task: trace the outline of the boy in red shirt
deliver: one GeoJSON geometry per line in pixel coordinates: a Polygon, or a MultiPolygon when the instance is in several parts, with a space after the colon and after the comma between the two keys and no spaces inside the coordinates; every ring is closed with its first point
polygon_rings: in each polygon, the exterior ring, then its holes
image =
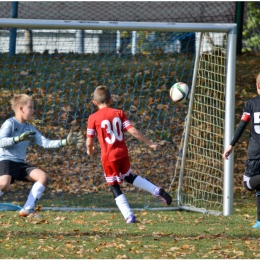
{"type": "Polygon", "coordinates": [[[172,198],[165,190],[156,186],[142,177],[132,174],[132,172],[126,144],[124,140],[124,132],[128,131],[132,135],[139,140],[144,142],[153,149],[156,150],[157,144],[150,141],[139,131],[134,127],[132,125],[122,110],[110,108],[111,101],[111,94],[109,90],[106,86],[98,86],[94,92],[93,102],[99,109],[98,111],[89,116],[87,130],[87,138],[86,142],[88,155],[91,155],[94,151],[94,137],[96,133],[101,147],[101,159],[105,177],[107,182],[110,187],[115,199],[117,205],[124,217],[127,223],[135,223],[135,217],[129,205],[125,196],[120,189],[120,184],[122,180],[134,185],[136,187],[147,191],[156,196],[169,206],[172,202],[172,198]]]}

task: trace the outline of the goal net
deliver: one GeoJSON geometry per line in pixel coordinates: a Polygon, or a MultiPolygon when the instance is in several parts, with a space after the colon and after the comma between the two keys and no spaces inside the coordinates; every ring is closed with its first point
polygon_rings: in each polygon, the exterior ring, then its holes
{"type": "MultiPolygon", "coordinates": [[[[235,24],[185,24],[163,23],[113,22],[30,20],[16,19],[0,19],[0,68],[1,86],[0,99],[2,108],[0,123],[13,116],[9,101],[15,93],[26,93],[34,98],[36,110],[34,124],[44,136],[50,139],[58,139],[65,138],[71,128],[86,135],[86,123],[90,114],[96,111],[91,101],[94,89],[100,85],[107,85],[112,93],[114,107],[124,110],[131,123],[150,139],[160,144],[158,151],[153,151],[126,133],[125,138],[129,151],[133,173],[141,176],[170,192],[173,198],[173,204],[169,207],[164,207],[154,196],[123,182],[122,189],[133,209],[170,210],[185,209],[206,212],[215,212],[228,214],[232,213],[232,158],[224,163],[222,158],[223,144],[230,142],[233,122],[235,54],[235,24]],[[175,82],[186,82],[191,88],[190,101],[185,104],[174,104],[169,97],[169,89],[175,82]]],[[[111,210],[116,208],[112,194],[105,181],[100,160],[100,148],[95,140],[95,152],[93,156],[87,156],[85,147],[81,149],[68,147],[57,150],[45,150],[36,146],[29,146],[26,160],[29,164],[37,166],[49,174],[49,185],[39,203],[46,209],[111,210]]],[[[32,183],[15,182],[8,193],[1,197],[1,202],[23,204],[27,197],[32,183]]]]}

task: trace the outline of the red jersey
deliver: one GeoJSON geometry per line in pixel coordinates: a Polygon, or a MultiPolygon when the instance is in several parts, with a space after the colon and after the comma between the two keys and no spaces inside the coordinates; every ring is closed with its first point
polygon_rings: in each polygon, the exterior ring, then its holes
{"type": "Polygon", "coordinates": [[[89,116],[87,127],[87,138],[94,138],[96,133],[101,147],[101,156],[102,160],[114,161],[121,158],[128,157],[128,150],[124,140],[124,132],[131,128],[132,125],[122,110],[115,109],[107,107],[101,109],[89,116]]]}

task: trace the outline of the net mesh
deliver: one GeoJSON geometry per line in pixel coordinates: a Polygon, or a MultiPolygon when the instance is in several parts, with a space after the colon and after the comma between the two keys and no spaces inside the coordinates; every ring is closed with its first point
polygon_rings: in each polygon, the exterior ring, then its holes
{"type": "MultiPolygon", "coordinates": [[[[57,31],[38,30],[33,37],[33,44],[34,52],[26,54],[24,50],[25,46],[25,38],[23,33],[19,34],[16,47],[18,55],[10,57],[2,49],[0,62],[1,74],[1,96],[2,111],[0,117],[1,123],[13,115],[9,103],[10,99],[14,93],[26,93],[34,97],[35,103],[35,119],[33,123],[43,135],[50,139],[60,139],[65,138],[71,128],[82,131],[86,135],[86,122],[89,115],[94,112],[95,108],[91,102],[94,89],[99,85],[107,85],[113,94],[113,106],[124,110],[133,125],[143,132],[149,139],[160,142],[160,149],[154,152],[127,134],[126,139],[131,159],[133,173],[146,178],[156,185],[169,189],[169,181],[172,180],[185,117],[187,110],[187,105],[174,104],[169,97],[169,89],[175,82],[184,81],[191,86],[193,70],[195,37],[194,33],[152,33],[152,41],[146,32],[137,32],[136,54],[132,55],[128,39],[132,32],[121,32],[121,44],[126,46],[125,51],[121,52],[114,48],[114,52],[96,52],[81,54],[66,50],[67,35],[62,32],[57,39],[57,31]],[[177,48],[173,42],[185,40],[182,48],[177,48]],[[54,51],[48,50],[52,46],[56,47],[54,51]],[[42,44],[46,49],[42,53],[42,44]]],[[[110,190],[105,182],[101,165],[99,147],[96,142],[96,153],[90,157],[86,155],[85,149],[67,148],[56,151],[47,151],[35,146],[29,147],[26,160],[29,164],[37,166],[47,172],[50,178],[47,190],[41,200],[42,205],[56,207],[103,208],[116,206],[110,190]]],[[[128,199],[131,206],[137,208],[157,208],[162,206],[157,198],[124,183],[122,188],[128,199]]],[[[11,191],[3,196],[3,201],[23,203],[27,197],[32,184],[16,182],[11,187],[11,191]]],[[[90,39],[100,37],[104,48],[111,43],[111,38],[116,42],[116,33],[104,30],[102,33],[90,32],[90,39]]],[[[77,34],[72,33],[70,45],[76,46],[77,34]]],[[[178,183],[174,183],[171,191],[173,198],[178,183]]],[[[94,49],[99,48],[94,44],[94,49]]],[[[174,201],[173,206],[178,204],[174,201]]],[[[8,42],[8,39],[1,38],[8,42]]]]}
{"type": "MultiPolygon", "coordinates": [[[[215,45],[212,49],[211,53],[201,53],[195,90],[195,95],[193,107],[190,117],[190,125],[187,154],[184,174],[182,186],[182,204],[189,205],[201,208],[221,209],[223,205],[223,171],[222,148],[224,141],[225,96],[226,55],[225,48],[227,35],[220,35],[223,40],[223,45],[215,45]]],[[[217,38],[212,37],[213,41],[218,42],[219,36],[217,38]]],[[[206,42],[202,41],[202,49],[206,42]]],[[[205,34],[204,39],[210,35],[205,34]]]]}

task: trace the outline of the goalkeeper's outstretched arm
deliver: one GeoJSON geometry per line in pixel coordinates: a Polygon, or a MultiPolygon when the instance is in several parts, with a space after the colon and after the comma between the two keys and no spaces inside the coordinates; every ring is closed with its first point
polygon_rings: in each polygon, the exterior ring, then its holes
{"type": "Polygon", "coordinates": [[[71,130],[66,138],[61,140],[50,140],[46,138],[42,135],[36,130],[36,134],[34,138],[34,143],[46,149],[53,149],[68,146],[75,146],[78,148],[79,148],[83,147],[84,143],[84,138],[82,133],[80,132],[74,132],[71,130]]]}

